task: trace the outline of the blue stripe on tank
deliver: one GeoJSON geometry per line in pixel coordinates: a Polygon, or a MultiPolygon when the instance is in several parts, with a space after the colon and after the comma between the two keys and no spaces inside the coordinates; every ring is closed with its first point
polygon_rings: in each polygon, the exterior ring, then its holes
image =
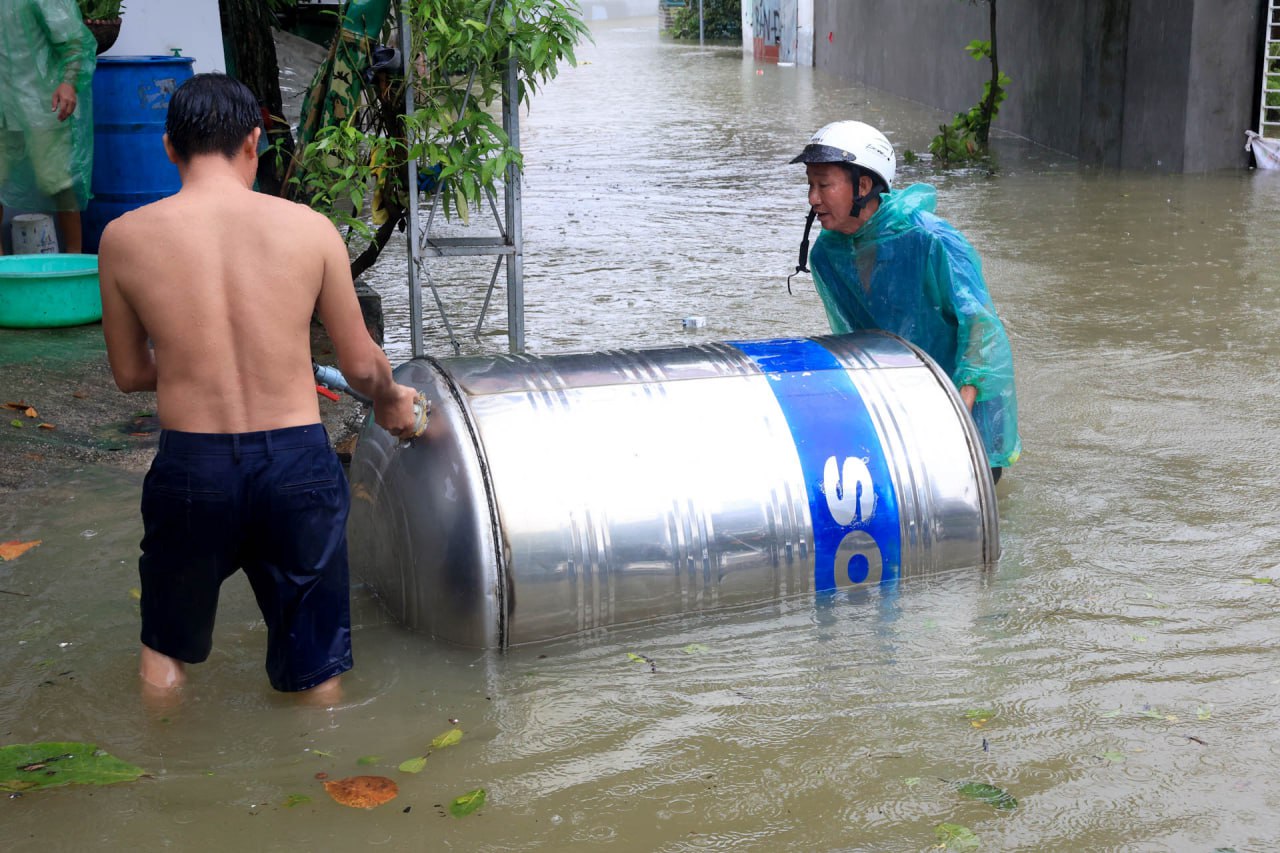
{"type": "Polygon", "coordinates": [[[767,341],[729,342],[753,361],[766,376],[786,420],[801,463],[813,525],[815,561],[815,588],[823,590],[867,580],[869,562],[865,556],[854,556],[848,565],[849,580],[838,585],[836,558],[842,542],[864,542],[868,534],[880,550],[882,581],[899,577],[901,562],[901,535],[898,504],[885,454],[868,411],[846,370],[829,350],[809,339],[781,339],[767,341]],[[868,519],[858,513],[841,523],[832,507],[844,497],[845,482],[841,481],[835,495],[828,496],[825,484],[830,467],[843,472],[846,459],[863,460],[876,498],[868,519]]]}

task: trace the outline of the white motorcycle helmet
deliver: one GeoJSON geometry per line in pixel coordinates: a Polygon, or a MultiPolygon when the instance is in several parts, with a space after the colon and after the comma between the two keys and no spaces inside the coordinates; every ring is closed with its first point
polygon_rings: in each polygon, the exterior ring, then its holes
{"type": "MultiPolygon", "coordinates": [[[[790,161],[791,164],[832,163],[844,165],[854,186],[852,215],[857,217],[868,202],[879,195],[881,182],[885,191],[891,188],[896,172],[896,161],[892,146],[884,135],[869,125],[850,119],[827,124],[814,133],[801,153],[790,161]],[[869,192],[861,196],[857,196],[859,169],[872,175],[873,185],[869,192]]],[[[800,246],[799,260],[794,273],[787,280],[788,293],[791,292],[790,280],[796,274],[809,271],[807,264],[810,241],[809,237],[815,218],[815,211],[811,208],[806,219],[803,238],[800,246]]]]}
{"type": "Polygon", "coordinates": [[[880,177],[887,188],[892,188],[896,170],[896,161],[892,146],[884,135],[873,127],[858,121],[844,120],[827,124],[815,132],[800,155],[791,160],[791,164],[804,163],[843,163],[854,164],[880,177]]]}

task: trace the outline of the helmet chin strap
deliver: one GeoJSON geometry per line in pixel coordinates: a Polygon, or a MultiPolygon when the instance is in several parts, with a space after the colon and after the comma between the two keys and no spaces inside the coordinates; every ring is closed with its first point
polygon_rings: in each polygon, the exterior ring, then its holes
{"type": "Polygon", "coordinates": [[[816,211],[812,206],[807,215],[803,238],[800,247],[798,264],[794,273],[787,278],[787,285],[788,293],[792,295],[791,284],[791,279],[797,274],[803,272],[808,273],[807,261],[809,252],[810,242],[809,238],[812,226],[816,217],[816,211]]]}
{"type": "MultiPolygon", "coordinates": [[[[855,219],[859,217],[866,204],[876,195],[876,187],[874,183],[871,188],[866,194],[854,198],[851,214],[855,219]]],[[[855,182],[855,189],[857,185],[855,182]]]]}

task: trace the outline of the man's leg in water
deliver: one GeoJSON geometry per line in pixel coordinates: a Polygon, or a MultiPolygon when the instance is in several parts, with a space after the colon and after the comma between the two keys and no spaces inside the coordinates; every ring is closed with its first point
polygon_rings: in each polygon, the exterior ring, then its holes
{"type": "Polygon", "coordinates": [[[145,686],[166,690],[181,686],[186,681],[185,666],[182,662],[154,650],[142,643],[141,647],[139,674],[145,686]]]}

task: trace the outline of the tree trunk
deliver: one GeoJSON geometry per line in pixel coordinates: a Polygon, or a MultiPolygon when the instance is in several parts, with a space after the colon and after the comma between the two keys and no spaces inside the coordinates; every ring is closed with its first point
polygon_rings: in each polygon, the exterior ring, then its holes
{"type": "Polygon", "coordinates": [[[997,50],[997,33],[996,29],[997,17],[997,0],[987,0],[989,7],[989,32],[991,48],[990,54],[991,74],[989,89],[981,108],[983,119],[979,129],[977,142],[981,149],[988,149],[990,126],[993,121],[999,84],[999,70],[997,50]]]}
{"type": "Polygon", "coordinates": [[[278,158],[273,152],[264,152],[258,166],[258,188],[263,192],[280,196],[285,170],[295,147],[289,123],[284,119],[278,61],[272,30],[274,19],[266,3],[261,0],[219,0],[220,19],[227,49],[228,71],[251,90],[261,106],[268,145],[279,145],[284,157],[278,158]]]}

